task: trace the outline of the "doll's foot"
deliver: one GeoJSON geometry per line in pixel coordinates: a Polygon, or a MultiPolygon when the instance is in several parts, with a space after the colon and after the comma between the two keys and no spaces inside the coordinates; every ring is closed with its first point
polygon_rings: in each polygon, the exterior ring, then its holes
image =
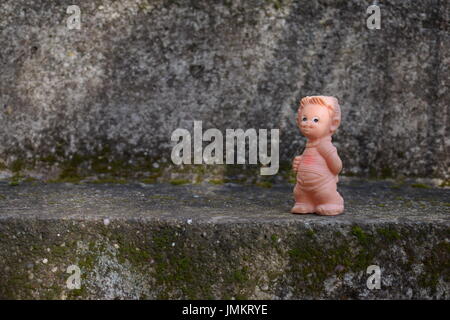
{"type": "Polygon", "coordinates": [[[314,207],[311,205],[304,203],[295,203],[294,207],[291,209],[291,213],[296,214],[304,214],[313,213],[314,211],[314,207]]]}
{"type": "Polygon", "coordinates": [[[343,212],[344,210],[344,206],[341,204],[323,204],[316,207],[316,213],[320,215],[332,216],[337,215],[343,212]]]}

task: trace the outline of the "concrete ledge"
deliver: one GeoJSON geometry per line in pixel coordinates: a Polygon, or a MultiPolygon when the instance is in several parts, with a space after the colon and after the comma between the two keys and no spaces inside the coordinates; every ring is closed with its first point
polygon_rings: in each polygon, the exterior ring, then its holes
{"type": "Polygon", "coordinates": [[[153,299],[157,298],[228,299],[234,298],[267,299],[331,298],[344,299],[384,299],[400,298],[449,299],[450,259],[449,189],[417,188],[380,181],[347,180],[341,183],[340,190],[346,200],[346,214],[337,217],[299,216],[289,214],[292,185],[277,185],[271,188],[228,184],[222,185],[201,184],[175,186],[168,184],[63,184],[24,183],[14,187],[0,181],[0,298],[17,299],[153,299]],[[369,290],[366,285],[368,266],[373,264],[381,267],[381,290],[369,290]],[[65,271],[70,264],[81,268],[81,289],[69,290],[65,284],[70,275],[65,271]]]}

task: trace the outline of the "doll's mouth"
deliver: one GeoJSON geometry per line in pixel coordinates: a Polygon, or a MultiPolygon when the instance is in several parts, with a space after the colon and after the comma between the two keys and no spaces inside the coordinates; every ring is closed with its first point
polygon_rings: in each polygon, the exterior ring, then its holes
{"type": "Polygon", "coordinates": [[[311,136],[309,135],[313,134],[313,130],[309,128],[307,129],[303,129],[302,131],[303,135],[307,136],[311,136]]]}

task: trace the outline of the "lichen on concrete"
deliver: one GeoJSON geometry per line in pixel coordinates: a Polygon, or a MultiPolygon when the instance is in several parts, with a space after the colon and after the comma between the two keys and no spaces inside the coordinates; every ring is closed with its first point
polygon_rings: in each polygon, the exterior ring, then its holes
{"type": "Polygon", "coordinates": [[[450,226],[449,222],[448,189],[430,187],[425,189],[376,180],[344,179],[338,188],[346,201],[346,212],[339,217],[301,216],[288,213],[292,202],[292,185],[274,184],[271,188],[230,183],[214,184],[206,182],[188,185],[128,183],[124,184],[23,182],[13,188],[6,182],[0,183],[0,298],[19,299],[311,299],[449,299],[450,226]],[[370,290],[367,286],[367,268],[370,264],[381,267],[381,290],[370,290]],[[67,268],[72,264],[81,269],[81,288],[72,290],[67,287],[67,268]]]}

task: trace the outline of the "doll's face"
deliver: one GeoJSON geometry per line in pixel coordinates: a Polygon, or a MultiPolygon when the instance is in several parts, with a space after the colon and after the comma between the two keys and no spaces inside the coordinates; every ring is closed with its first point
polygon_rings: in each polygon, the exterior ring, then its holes
{"type": "Polygon", "coordinates": [[[308,138],[313,139],[321,138],[325,136],[330,135],[331,119],[329,112],[327,108],[323,106],[314,104],[310,104],[303,107],[299,115],[298,121],[300,129],[303,135],[308,138]]]}

